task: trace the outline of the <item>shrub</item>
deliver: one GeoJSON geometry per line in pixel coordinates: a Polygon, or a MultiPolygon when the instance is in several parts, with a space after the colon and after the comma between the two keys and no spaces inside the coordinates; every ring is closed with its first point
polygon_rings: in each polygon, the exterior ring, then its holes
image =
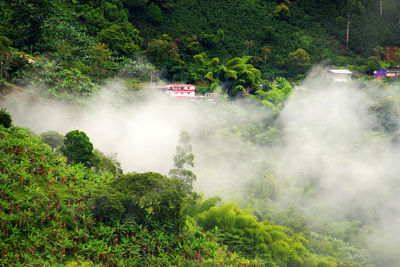
{"type": "Polygon", "coordinates": [[[151,172],[145,173],[131,173],[122,175],[114,181],[103,187],[96,190],[92,197],[94,208],[94,212],[97,219],[107,222],[122,220],[124,222],[132,220],[139,224],[147,225],[153,228],[157,228],[161,225],[170,230],[179,231],[184,224],[184,218],[182,214],[182,208],[184,197],[181,183],[175,179],[171,179],[160,174],[151,172]]]}
{"type": "Polygon", "coordinates": [[[7,109],[1,109],[0,112],[0,125],[2,125],[6,128],[10,128],[12,125],[12,120],[11,115],[5,110],[7,109]]]}

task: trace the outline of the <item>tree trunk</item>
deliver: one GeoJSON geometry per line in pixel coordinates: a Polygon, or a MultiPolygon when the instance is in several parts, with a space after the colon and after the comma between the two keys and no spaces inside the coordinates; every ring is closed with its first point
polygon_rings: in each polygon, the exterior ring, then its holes
{"type": "Polygon", "coordinates": [[[351,18],[350,14],[348,14],[347,19],[347,24],[346,39],[346,51],[348,48],[349,40],[349,36],[350,20],[350,16],[351,18]]]}

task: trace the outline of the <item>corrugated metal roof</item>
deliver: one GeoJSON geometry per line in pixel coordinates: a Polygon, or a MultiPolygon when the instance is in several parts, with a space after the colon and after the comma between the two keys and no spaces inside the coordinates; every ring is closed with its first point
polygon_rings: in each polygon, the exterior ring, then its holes
{"type": "Polygon", "coordinates": [[[346,69],[329,69],[329,72],[337,74],[352,74],[352,72],[346,69]]]}

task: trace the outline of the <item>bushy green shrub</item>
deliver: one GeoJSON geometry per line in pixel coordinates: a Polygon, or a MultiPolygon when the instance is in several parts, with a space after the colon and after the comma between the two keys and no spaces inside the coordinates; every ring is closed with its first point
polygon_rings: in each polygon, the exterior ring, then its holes
{"type": "Polygon", "coordinates": [[[0,125],[2,125],[6,128],[8,128],[12,126],[12,120],[11,115],[5,110],[7,109],[1,109],[0,112],[0,125]]]}
{"type": "Polygon", "coordinates": [[[162,226],[170,230],[179,231],[182,227],[184,223],[184,218],[182,211],[184,196],[181,183],[174,179],[170,179],[160,174],[151,172],[134,174],[133,173],[122,175],[112,182],[94,192],[92,199],[94,206],[94,212],[98,220],[109,222],[121,221],[126,222],[132,220],[139,224],[144,224],[150,227],[155,228],[162,226]]]}

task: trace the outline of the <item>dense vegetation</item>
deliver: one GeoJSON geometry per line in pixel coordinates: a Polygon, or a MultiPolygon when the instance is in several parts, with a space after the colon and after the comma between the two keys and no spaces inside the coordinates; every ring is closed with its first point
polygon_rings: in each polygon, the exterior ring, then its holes
{"type": "MultiPolygon", "coordinates": [[[[380,67],[393,67],[400,62],[400,50],[388,61],[384,47],[400,47],[399,4],[397,0],[279,1],[249,0],[203,1],[185,0],[111,0],[94,1],[74,0],[12,1],[0,0],[0,91],[2,97],[10,91],[39,91],[39,96],[83,105],[110,79],[120,79],[129,90],[141,90],[145,84],[163,81],[195,83],[198,94],[214,92],[220,95],[221,107],[228,99],[238,98],[255,104],[265,116],[261,122],[243,120],[241,124],[232,123],[221,114],[219,124],[224,135],[235,137],[249,155],[259,145],[269,148],[282,142],[282,126],[278,118],[294,87],[315,64],[335,65],[369,75],[380,67]]],[[[376,227],[370,221],[372,211],[355,207],[344,221],[332,221],[313,215],[311,223],[299,214],[308,212],[279,206],[278,197],[301,192],[306,200],[312,201],[316,191],[321,189],[316,178],[311,175],[299,184],[291,184],[272,173],[269,158],[253,159],[252,166],[259,164],[240,193],[240,203],[225,203],[217,196],[208,199],[193,190],[196,179],[190,133],[183,131],[180,135],[172,168],[166,176],[154,172],[124,173],[117,159],[95,148],[84,131],[74,130],[62,135],[52,130],[38,136],[26,128],[14,127],[9,112],[0,109],[0,265],[21,266],[27,265],[86,264],[137,266],[233,265],[268,266],[330,266],[393,265],[394,259],[376,254],[372,256],[364,238],[376,227]]],[[[393,82],[386,80],[379,85],[383,94],[373,99],[368,111],[376,117],[376,127],[369,140],[397,143],[399,136],[400,99],[398,89],[383,91],[393,82]]],[[[225,112],[233,117],[238,113],[251,118],[251,111],[229,106],[225,112]]],[[[230,159],[245,162],[238,151],[231,151],[230,159]]]]}
{"type": "Polygon", "coordinates": [[[0,18],[0,50],[3,62],[0,79],[26,85],[43,86],[48,95],[76,101],[82,96],[90,95],[98,89],[98,83],[109,77],[124,77],[131,88],[140,88],[139,82],[155,81],[160,77],[173,81],[195,83],[210,91],[219,91],[220,86],[230,96],[253,93],[259,89],[268,90],[268,86],[259,86],[280,76],[288,78],[301,78],[314,63],[330,64],[369,73],[375,69],[384,66],[393,66],[399,63],[400,55],[395,56],[391,62],[385,62],[385,51],[383,47],[400,45],[398,21],[400,4],[396,0],[378,1],[373,0],[359,1],[351,0],[329,1],[225,1],[221,2],[172,0],[163,1],[127,1],[123,0],[97,1],[8,1],[2,0],[0,18]],[[145,55],[150,63],[143,59],[145,55]]]}
{"type": "MultiPolygon", "coordinates": [[[[218,202],[217,197],[204,201],[199,195],[193,203],[184,202],[185,195],[183,183],[178,179],[168,178],[156,173],[112,175],[105,175],[90,169],[82,164],[68,164],[63,156],[53,152],[50,147],[26,129],[13,127],[7,128],[0,126],[1,180],[1,263],[5,265],[36,264],[40,265],[71,262],[89,262],[118,265],[178,265],[205,262],[223,262],[227,264],[268,264],[272,266],[278,265],[315,266],[320,263],[326,266],[336,266],[336,260],[319,257],[310,253],[305,246],[308,240],[300,234],[293,234],[290,229],[267,222],[258,222],[249,210],[243,211],[233,204],[229,204],[216,208],[211,208],[218,202]],[[197,226],[196,221],[203,227],[203,231],[197,226]],[[223,247],[220,242],[228,247],[223,247]]],[[[66,135],[64,142],[69,141],[66,135]]]]}

